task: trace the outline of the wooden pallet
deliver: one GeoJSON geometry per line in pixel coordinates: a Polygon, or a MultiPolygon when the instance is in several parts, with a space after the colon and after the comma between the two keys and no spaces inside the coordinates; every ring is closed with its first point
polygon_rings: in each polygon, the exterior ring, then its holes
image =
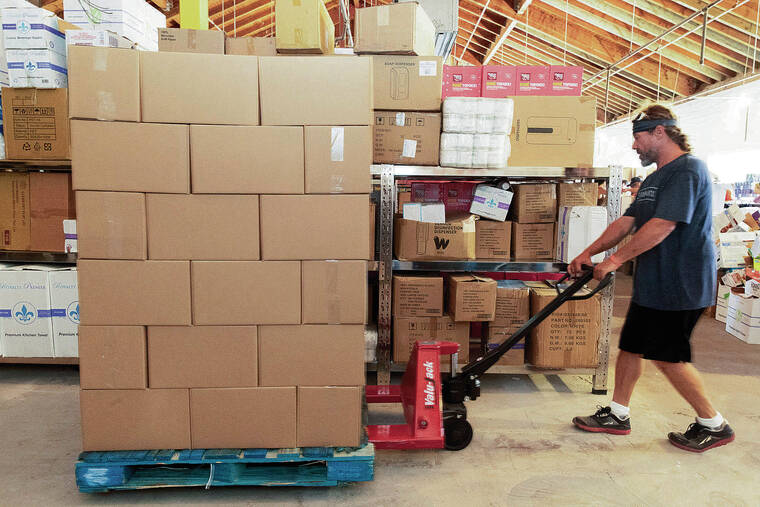
{"type": "Polygon", "coordinates": [[[202,486],[206,487],[242,485],[267,486],[333,486],[350,482],[371,481],[374,475],[374,446],[370,443],[358,448],[336,448],[328,447],[281,449],[218,449],[87,452],[81,453],[75,467],[76,482],[80,491],[87,493],[169,487],[181,487],[202,486]]]}

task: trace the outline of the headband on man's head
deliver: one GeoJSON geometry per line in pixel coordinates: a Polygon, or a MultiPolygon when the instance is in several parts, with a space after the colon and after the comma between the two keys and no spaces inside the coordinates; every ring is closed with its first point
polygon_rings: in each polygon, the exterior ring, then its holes
{"type": "Polygon", "coordinates": [[[670,126],[677,126],[677,121],[674,119],[649,119],[643,118],[641,119],[633,120],[633,133],[641,132],[645,131],[649,131],[660,125],[665,127],[670,126]]]}

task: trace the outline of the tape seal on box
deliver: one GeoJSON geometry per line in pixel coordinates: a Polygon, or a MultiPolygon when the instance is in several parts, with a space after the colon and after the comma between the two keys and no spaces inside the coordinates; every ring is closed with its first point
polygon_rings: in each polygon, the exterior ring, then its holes
{"type": "Polygon", "coordinates": [[[91,53],[94,53],[93,64],[93,70],[97,72],[106,72],[108,69],[108,52],[103,50],[96,50],[91,53]]]}
{"type": "Polygon", "coordinates": [[[344,162],[345,129],[342,127],[331,127],[331,135],[330,156],[332,162],[344,162]]]}
{"type": "Polygon", "coordinates": [[[98,120],[107,120],[113,118],[116,112],[117,106],[116,100],[114,97],[113,92],[102,90],[98,90],[96,97],[96,116],[98,120]]]}
{"type": "Polygon", "coordinates": [[[341,324],[341,299],[339,293],[339,275],[338,270],[339,266],[337,260],[327,260],[326,281],[326,288],[327,296],[326,300],[327,310],[327,324],[341,324]]]}
{"type": "Polygon", "coordinates": [[[189,32],[188,30],[188,48],[191,49],[197,49],[197,36],[195,31],[194,30],[190,30],[189,32]]]}
{"type": "Polygon", "coordinates": [[[389,24],[390,12],[390,8],[387,6],[377,6],[377,26],[388,26],[389,24]]]}

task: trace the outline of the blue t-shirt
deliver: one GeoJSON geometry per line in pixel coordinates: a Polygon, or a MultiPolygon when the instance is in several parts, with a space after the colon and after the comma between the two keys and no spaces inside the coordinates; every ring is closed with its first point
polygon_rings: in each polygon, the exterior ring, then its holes
{"type": "Polygon", "coordinates": [[[685,154],[658,169],[644,180],[633,203],[623,215],[635,218],[635,226],[637,230],[653,217],[676,222],[676,228],[660,243],[651,249],[639,255],[634,281],[633,302],[641,306],[662,310],[693,310],[707,307],[714,304],[716,276],[716,265],[712,243],[711,184],[705,163],[691,155],[685,154]]]}

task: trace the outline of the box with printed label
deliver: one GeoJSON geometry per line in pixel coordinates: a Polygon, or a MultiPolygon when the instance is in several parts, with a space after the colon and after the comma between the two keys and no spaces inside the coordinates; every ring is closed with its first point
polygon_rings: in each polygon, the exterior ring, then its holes
{"type": "Polygon", "coordinates": [[[190,261],[132,261],[110,260],[80,260],[78,264],[81,321],[86,325],[190,325],[190,261]]]}
{"type": "Polygon", "coordinates": [[[727,286],[722,284],[718,284],[717,293],[715,318],[719,321],[725,323],[727,314],[728,304],[728,300],[731,294],[731,288],[727,286]]]}
{"type": "Polygon", "coordinates": [[[583,66],[551,66],[550,71],[550,80],[551,84],[550,95],[560,96],[558,95],[581,96],[583,76],[583,66]]]}
{"type": "Polygon", "coordinates": [[[302,323],[307,324],[360,324],[366,321],[367,292],[366,267],[366,261],[334,260],[327,261],[302,261],[302,323]]]}
{"type": "Polygon", "coordinates": [[[149,51],[158,51],[158,28],[166,27],[167,21],[165,15],[151,4],[140,0],[100,0],[96,3],[84,3],[77,0],[64,0],[63,7],[65,21],[84,29],[96,30],[106,28],[115,32],[138,44],[140,48],[149,51]]]}
{"type": "Polygon", "coordinates": [[[364,325],[336,325],[259,326],[259,386],[284,386],[301,385],[322,386],[327,385],[352,386],[365,385],[364,356],[364,325]]]}
{"type": "Polygon", "coordinates": [[[6,157],[11,159],[30,160],[44,159],[65,160],[71,158],[69,142],[70,134],[68,116],[67,89],[6,88],[2,89],[2,108],[4,120],[4,134],[6,157]]]}
{"type": "Polygon", "coordinates": [[[68,268],[60,270],[51,270],[48,277],[49,281],[51,317],[54,353],[55,357],[78,357],[78,342],[79,310],[77,274],[76,268],[68,268]]]}
{"type": "Polygon", "coordinates": [[[29,8],[7,8],[2,10],[2,29],[3,45],[6,50],[25,49],[47,49],[64,56],[65,62],[66,46],[65,36],[59,29],[57,16],[53,12],[27,4],[29,8]]]}
{"type": "Polygon", "coordinates": [[[760,299],[752,297],[748,297],[743,294],[735,294],[731,293],[728,299],[725,330],[732,335],[749,344],[760,344],[760,299]]]}
{"type": "Polygon", "coordinates": [[[301,320],[301,273],[300,262],[219,261],[192,261],[192,284],[193,324],[198,325],[244,325],[267,324],[299,324],[301,320]]]}
{"type": "Polygon", "coordinates": [[[549,95],[551,90],[550,86],[551,66],[517,66],[516,71],[517,84],[516,89],[516,95],[540,95],[544,96],[549,95]]]}
{"type": "MultiPolygon", "coordinates": [[[[66,42],[67,46],[84,46],[110,48],[132,49],[133,42],[118,34],[109,30],[96,30],[74,29],[65,30],[66,42]]],[[[70,68],[70,56],[69,54],[69,70],[70,68]]]]}
{"type": "Polygon", "coordinates": [[[491,220],[505,221],[513,196],[513,192],[489,185],[481,184],[476,187],[469,212],[491,220]]]}
{"type": "Polygon", "coordinates": [[[388,163],[395,164],[426,165],[438,165],[440,153],[440,139],[441,117],[440,113],[427,113],[392,111],[375,111],[373,129],[374,139],[373,162],[380,164],[388,163]]]}
{"type": "Polygon", "coordinates": [[[482,70],[481,97],[500,98],[513,97],[516,93],[516,84],[517,70],[515,66],[483,65],[482,70]]]}
{"type": "Polygon", "coordinates": [[[481,97],[482,76],[481,67],[475,66],[453,66],[443,65],[443,81],[442,98],[457,96],[462,97],[481,97]]]}
{"type": "Polygon", "coordinates": [[[374,109],[405,111],[441,111],[442,75],[442,57],[388,56],[372,56],[374,86],[374,109]]]}
{"type": "Polygon", "coordinates": [[[372,162],[372,129],[368,126],[306,126],[304,130],[304,189],[306,194],[348,193],[369,193],[371,186],[371,178],[368,169],[372,162]]]}
{"type": "MultiPolygon", "coordinates": [[[[557,227],[556,252],[556,259],[562,262],[569,263],[580,254],[597,239],[598,239],[607,227],[607,211],[605,207],[597,206],[565,206],[560,209],[557,227]]],[[[595,255],[591,259],[594,264],[604,261],[604,251],[595,255]]]]}
{"type": "Polygon", "coordinates": [[[158,50],[161,52],[177,52],[192,53],[215,54],[225,54],[225,32],[218,30],[202,30],[175,28],[158,28],[158,50]]]}
{"type": "Polygon", "coordinates": [[[512,258],[516,260],[547,259],[552,259],[554,255],[555,251],[554,245],[555,241],[555,224],[549,223],[523,224],[524,223],[512,222],[512,239],[511,243],[512,253],[512,258]]]}
{"type": "Polygon", "coordinates": [[[53,357],[54,353],[52,331],[48,271],[45,267],[23,266],[18,268],[0,270],[0,355],[7,357],[53,357]]]}
{"type": "Polygon", "coordinates": [[[80,385],[82,389],[147,389],[147,365],[146,332],[144,326],[79,326],[80,385]]]}
{"type": "Polygon", "coordinates": [[[393,275],[393,309],[392,316],[397,317],[439,317],[443,315],[443,278],[430,276],[409,276],[393,275]]]}
{"type": "Polygon", "coordinates": [[[352,447],[359,446],[363,432],[362,423],[362,411],[363,393],[361,387],[355,386],[327,386],[323,387],[309,386],[299,386],[297,396],[298,400],[297,419],[297,443],[298,447],[311,446],[347,446],[352,447]]]}
{"type": "Polygon", "coordinates": [[[275,3],[275,29],[276,47],[278,52],[295,54],[299,53],[330,54],[334,52],[334,38],[335,30],[334,25],[323,0],[281,0],[275,3]]]}
{"type": "Polygon", "coordinates": [[[371,125],[373,102],[372,95],[372,61],[365,57],[348,58],[339,56],[259,57],[261,125],[344,125],[371,125]]]}
{"type": "Polygon", "coordinates": [[[476,236],[474,215],[463,218],[451,218],[444,224],[438,224],[418,222],[396,217],[394,221],[394,253],[399,260],[411,261],[418,260],[461,260],[476,259],[475,244],[476,236]]]}
{"type": "Polygon", "coordinates": [[[489,259],[508,260],[510,255],[511,241],[511,222],[502,222],[483,219],[476,221],[476,255],[477,259],[489,259]]]}
{"type": "Polygon", "coordinates": [[[142,51],[140,55],[140,89],[142,122],[245,125],[259,125],[259,84],[258,57],[184,53],[152,52],[142,51]]]}
{"type": "Polygon", "coordinates": [[[491,326],[507,328],[516,330],[526,322],[530,317],[530,292],[528,287],[521,280],[501,280],[497,282],[495,316],[491,326]]]}
{"type": "Polygon", "coordinates": [[[140,121],[139,56],[138,51],[95,47],[82,47],[74,46],[69,48],[68,60],[69,68],[69,117],[74,118],[106,120],[140,121]]]}
{"type": "Polygon", "coordinates": [[[276,45],[276,37],[245,37],[227,37],[225,43],[225,54],[230,55],[255,56],[277,56],[276,45]]]}
{"type": "Polygon", "coordinates": [[[356,11],[356,44],[355,49],[356,53],[395,54],[430,56],[435,54],[436,29],[426,12],[419,4],[409,2],[361,8],[356,11]]]}
{"type": "Polygon", "coordinates": [[[102,122],[79,120],[71,120],[72,146],[72,170],[73,186],[75,190],[104,190],[133,192],[188,193],[190,188],[189,145],[189,129],[187,125],[178,125],[120,122],[102,122]]]}
{"type": "Polygon", "coordinates": [[[30,180],[30,194],[31,216],[30,230],[31,234],[30,250],[41,251],[65,252],[65,235],[63,229],[63,220],[75,218],[75,202],[71,182],[71,175],[66,173],[53,173],[31,172],[29,176],[30,180]]]}
{"type": "Polygon", "coordinates": [[[493,321],[495,313],[497,281],[490,279],[469,274],[467,275],[453,275],[447,278],[447,303],[448,312],[456,322],[467,321],[493,321]]]}
{"type": "Polygon", "coordinates": [[[64,88],[68,87],[67,67],[66,56],[47,49],[17,49],[13,50],[6,50],[5,54],[7,62],[9,84],[15,88],[23,88],[30,87],[46,89],[64,88]]]}
{"type": "Polygon", "coordinates": [[[525,184],[513,185],[514,197],[512,204],[513,214],[514,220],[522,224],[533,223],[551,223],[556,221],[557,215],[557,200],[556,185],[552,183],[550,184],[525,184]]]}
{"type": "Polygon", "coordinates": [[[28,173],[14,172],[1,172],[0,178],[0,247],[4,250],[29,250],[31,238],[30,193],[30,178],[28,173]]]}
{"type": "MultiPolygon", "coordinates": [[[[559,368],[589,368],[596,367],[598,363],[598,355],[597,348],[600,331],[601,296],[597,294],[589,299],[565,302],[539,325],[532,329],[526,344],[526,361],[536,367],[559,368]]],[[[531,289],[531,315],[534,315],[556,298],[557,292],[552,288],[531,289]]],[[[582,291],[576,295],[583,295],[588,291],[582,291]]]]}
{"type": "Polygon", "coordinates": [[[728,232],[719,234],[719,245],[720,267],[725,268],[743,268],[745,265],[744,257],[748,255],[748,251],[753,245],[755,240],[758,236],[757,232],[728,232]]]}
{"type": "Polygon", "coordinates": [[[76,196],[78,221],[77,228],[77,240],[80,259],[127,259],[142,260],[147,259],[147,241],[145,203],[145,193],[77,191],[76,196]]]}
{"type": "Polygon", "coordinates": [[[441,224],[446,222],[445,215],[445,205],[442,203],[405,203],[403,206],[402,215],[405,220],[410,220],[428,223],[437,223],[441,224]]]}
{"type": "MultiPolygon", "coordinates": [[[[598,201],[599,192],[597,183],[593,182],[587,183],[561,183],[557,184],[558,207],[569,206],[596,206],[598,201]]],[[[621,206],[621,210],[626,210],[628,206],[621,206]]]]}
{"type": "MultiPolygon", "coordinates": [[[[469,349],[470,327],[469,322],[455,322],[448,314],[440,317],[421,317],[401,318],[393,317],[393,361],[404,363],[409,360],[413,346],[418,341],[446,341],[455,342],[460,345],[458,363],[465,364],[469,361],[469,349]]],[[[442,364],[449,364],[449,356],[444,356],[440,358],[442,364]]]]}

